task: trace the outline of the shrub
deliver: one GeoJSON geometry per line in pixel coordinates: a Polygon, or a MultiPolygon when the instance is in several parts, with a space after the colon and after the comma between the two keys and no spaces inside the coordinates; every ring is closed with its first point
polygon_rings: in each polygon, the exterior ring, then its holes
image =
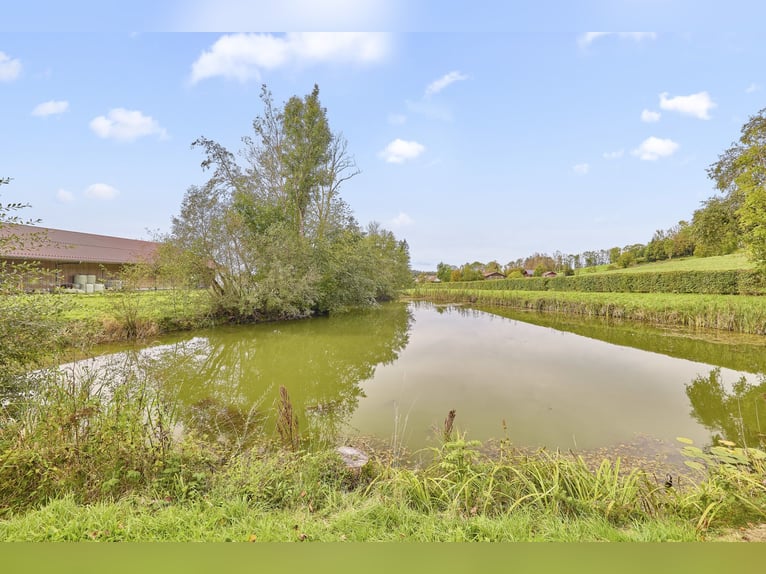
{"type": "Polygon", "coordinates": [[[458,289],[463,288],[520,291],[564,291],[597,292],[662,293],[686,293],[752,295],[766,294],[766,275],[756,270],[722,270],[720,271],[679,271],[648,273],[622,273],[618,274],[592,273],[551,278],[534,277],[521,279],[511,278],[484,283],[453,283],[434,287],[445,289],[458,289]]]}

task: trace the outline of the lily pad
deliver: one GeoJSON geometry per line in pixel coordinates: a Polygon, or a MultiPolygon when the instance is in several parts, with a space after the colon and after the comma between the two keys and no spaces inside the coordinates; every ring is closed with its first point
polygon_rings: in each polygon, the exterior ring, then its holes
{"type": "Polygon", "coordinates": [[[689,445],[693,444],[693,440],[690,439],[685,437],[676,437],[676,440],[684,444],[688,444],[689,445]]]}
{"type": "Polygon", "coordinates": [[[693,461],[687,460],[683,462],[687,466],[693,469],[702,471],[706,468],[703,464],[697,461],[693,461]]]}
{"type": "Polygon", "coordinates": [[[684,456],[688,456],[694,458],[704,457],[705,453],[700,448],[693,446],[687,446],[683,448],[682,447],[681,452],[684,456]]]}

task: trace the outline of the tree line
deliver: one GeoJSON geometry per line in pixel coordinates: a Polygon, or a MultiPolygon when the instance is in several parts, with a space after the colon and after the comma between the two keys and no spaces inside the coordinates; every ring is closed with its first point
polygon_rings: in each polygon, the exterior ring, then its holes
{"type": "Polygon", "coordinates": [[[704,257],[729,254],[743,247],[762,272],[766,272],[766,107],[748,120],[741,130],[741,135],[707,170],[708,177],[712,180],[718,193],[703,201],[700,207],[694,211],[690,221],[682,220],[669,228],[656,230],[649,242],[569,254],[557,251],[552,254],[538,253],[500,265],[497,261],[482,263],[477,261],[456,266],[442,262],[438,264],[436,275],[440,281],[470,281],[483,279],[486,272],[499,271],[510,277],[521,276],[528,270],[537,275],[550,271],[569,275],[578,269],[606,265],[625,268],[637,264],[688,256],[704,257]]]}

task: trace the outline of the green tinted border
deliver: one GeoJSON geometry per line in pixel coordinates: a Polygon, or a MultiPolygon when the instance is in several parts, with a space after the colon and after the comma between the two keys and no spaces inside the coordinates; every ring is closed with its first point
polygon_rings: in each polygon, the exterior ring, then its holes
{"type": "Polygon", "coordinates": [[[671,572],[718,573],[744,567],[759,572],[766,560],[766,543],[509,543],[505,544],[335,543],[308,544],[294,543],[263,544],[219,543],[128,543],[103,544],[95,543],[7,543],[0,546],[0,558],[3,572],[10,574],[25,572],[50,572],[58,574],[180,572],[187,574],[205,573],[264,572],[292,573],[349,572],[360,574],[415,572],[421,573],[526,572],[558,572],[595,574],[601,572],[626,574],[671,572]]]}

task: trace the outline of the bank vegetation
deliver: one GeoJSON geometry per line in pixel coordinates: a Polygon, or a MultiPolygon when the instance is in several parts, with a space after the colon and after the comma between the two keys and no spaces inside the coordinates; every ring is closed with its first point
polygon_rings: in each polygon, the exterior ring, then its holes
{"type": "MultiPolygon", "coordinates": [[[[573,453],[523,450],[503,440],[489,455],[482,445],[461,433],[449,416],[421,464],[414,467],[390,448],[357,442],[371,457],[362,467],[352,467],[310,427],[290,435],[259,426],[253,412],[240,418],[225,410],[184,412],[172,396],[163,395],[162,372],[148,360],[137,360],[118,372],[80,372],[76,381],[74,371],[40,371],[28,380],[34,391],[4,404],[0,421],[0,540],[130,540],[343,541],[403,540],[414,541],[607,540],[702,540],[716,537],[728,529],[766,520],[766,453],[752,445],[746,449],[725,441],[702,450],[682,439],[678,446],[688,462],[686,473],[658,475],[644,469],[623,467],[620,459],[589,462],[573,453]]],[[[285,393],[276,408],[284,429],[290,427],[289,395],[285,393]]]]}

